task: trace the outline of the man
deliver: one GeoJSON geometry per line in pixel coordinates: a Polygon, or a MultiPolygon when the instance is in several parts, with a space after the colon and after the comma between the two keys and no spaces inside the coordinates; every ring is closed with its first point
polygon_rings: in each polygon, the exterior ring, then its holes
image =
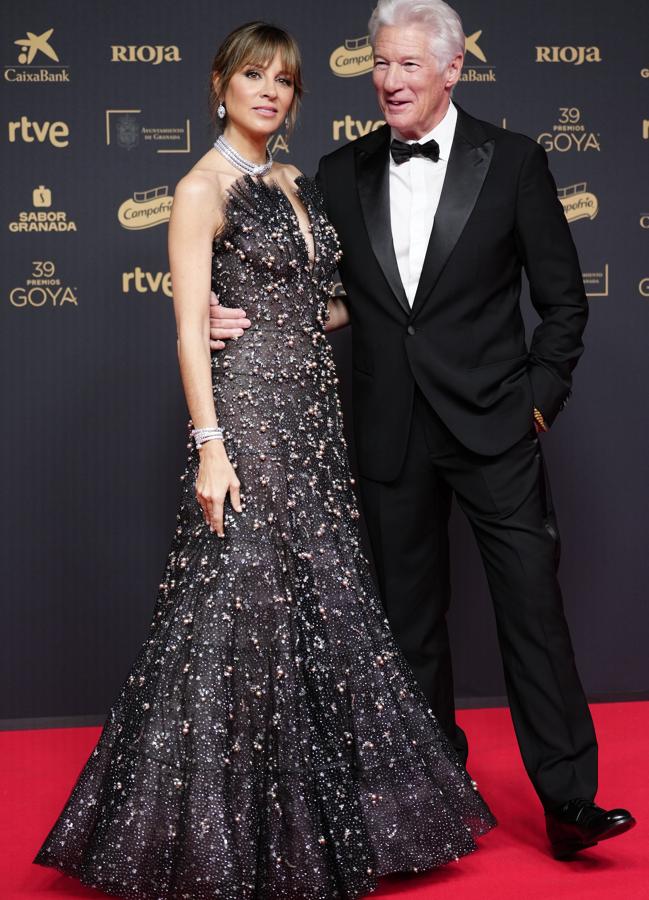
{"type": "MultiPolygon", "coordinates": [[[[442,0],[380,0],[369,23],[374,55],[374,84],[387,125],[321,159],[318,175],[330,217],[344,249],[340,269],[352,324],[354,420],[362,500],[383,600],[393,632],[442,726],[465,761],[466,738],[455,722],[452,675],[446,619],[450,595],[447,526],[452,493],[469,519],[483,559],[494,605],[511,712],[525,767],[545,809],[547,830],[555,855],[562,858],[630,829],[636,822],[626,809],[604,810],[594,804],[597,782],[597,747],[592,721],[576,668],[556,573],[559,540],[537,434],[549,428],[570,394],[572,371],[583,350],[581,337],[587,318],[587,302],[574,246],[543,149],[533,141],[472,118],[450,101],[463,64],[464,32],[458,15],[442,0]],[[530,282],[532,302],[541,320],[527,349],[519,304],[522,267],[530,282]]],[[[246,325],[243,312],[212,307],[213,346],[246,325]]]]}

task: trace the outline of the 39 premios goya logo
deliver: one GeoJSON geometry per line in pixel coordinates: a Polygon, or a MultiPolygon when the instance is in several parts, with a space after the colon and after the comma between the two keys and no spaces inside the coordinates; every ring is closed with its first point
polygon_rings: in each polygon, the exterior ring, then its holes
{"type": "Polygon", "coordinates": [[[11,305],[16,308],[26,309],[78,307],[78,290],[76,286],[72,286],[58,276],[55,263],[51,260],[35,260],[31,262],[32,267],[30,276],[21,284],[10,289],[8,298],[11,305]]]}
{"type": "Polygon", "coordinates": [[[593,132],[582,120],[580,109],[573,107],[560,107],[557,121],[551,127],[538,135],[537,140],[546,151],[562,153],[574,151],[574,152],[601,151],[599,132],[593,132]]]}
{"type": "Polygon", "coordinates": [[[8,225],[9,231],[13,233],[56,232],[77,232],[76,222],[70,218],[66,211],[54,209],[51,189],[42,184],[32,190],[32,208],[19,211],[16,216],[8,225]]]}
{"type": "Polygon", "coordinates": [[[52,39],[54,28],[50,27],[39,33],[27,30],[24,36],[14,39],[13,43],[17,48],[15,61],[4,66],[4,78],[6,82],[23,84],[28,83],[60,83],[67,84],[70,80],[70,67],[61,62],[55,44],[52,39]]]}
{"type": "Polygon", "coordinates": [[[135,192],[121,204],[118,210],[118,219],[123,228],[130,230],[140,230],[150,228],[168,221],[170,217],[174,197],[168,197],[169,186],[161,186],[145,191],[135,192]]]}
{"type": "Polygon", "coordinates": [[[574,222],[586,218],[592,220],[597,216],[599,208],[598,199],[595,194],[587,190],[587,183],[583,182],[564,187],[558,189],[558,196],[563,208],[568,222],[574,222]]]}
{"type": "MultiPolygon", "coordinates": [[[[330,56],[329,63],[331,71],[338,77],[353,77],[365,74],[372,71],[374,62],[372,49],[368,34],[357,38],[346,39],[343,44],[335,48],[330,56]]],[[[473,64],[471,60],[465,61],[465,67],[460,78],[462,82],[496,82],[495,66],[489,64],[483,50],[478,42],[482,34],[482,29],[466,37],[465,41],[466,53],[482,64],[473,64]]]]}
{"type": "Polygon", "coordinates": [[[191,138],[190,121],[187,117],[183,124],[167,125],[151,125],[143,119],[142,109],[107,109],[105,115],[105,133],[106,145],[114,147],[121,151],[131,152],[141,148],[148,148],[157,153],[164,154],[191,153],[191,138]]]}

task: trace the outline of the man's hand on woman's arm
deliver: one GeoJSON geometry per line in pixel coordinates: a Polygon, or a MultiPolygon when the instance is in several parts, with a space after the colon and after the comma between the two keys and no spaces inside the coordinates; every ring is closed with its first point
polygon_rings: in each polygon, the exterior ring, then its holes
{"type": "Polygon", "coordinates": [[[240,337],[251,324],[250,320],[246,318],[245,310],[235,309],[221,306],[214,292],[210,293],[209,317],[210,337],[210,350],[224,350],[226,340],[240,337]]]}

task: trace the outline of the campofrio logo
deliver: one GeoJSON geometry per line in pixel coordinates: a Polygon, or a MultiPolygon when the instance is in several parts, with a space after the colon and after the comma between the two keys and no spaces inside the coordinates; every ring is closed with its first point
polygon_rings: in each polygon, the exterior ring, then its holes
{"type": "Polygon", "coordinates": [[[329,64],[333,73],[339,77],[352,77],[361,75],[371,71],[373,67],[373,52],[369,40],[369,34],[359,38],[345,40],[343,45],[336,48],[330,55],[329,64]]]}
{"type": "Polygon", "coordinates": [[[25,36],[14,40],[14,44],[19,48],[17,63],[4,66],[4,80],[11,83],[70,83],[70,67],[61,63],[58,54],[51,41],[55,28],[49,28],[39,34],[27,30],[25,36]],[[52,65],[53,61],[59,65],[52,65]]]}
{"type": "Polygon", "coordinates": [[[600,50],[597,46],[536,46],[536,55],[535,59],[536,63],[563,63],[578,66],[588,63],[594,62],[598,63],[602,61],[600,50]]]}
{"type": "Polygon", "coordinates": [[[14,221],[10,221],[8,227],[10,232],[15,233],[52,232],[77,232],[76,221],[68,218],[68,214],[64,211],[52,209],[52,191],[44,185],[40,185],[32,191],[32,204],[34,208],[30,210],[21,210],[14,221]]]}
{"type": "Polygon", "coordinates": [[[558,197],[563,207],[566,218],[569,223],[585,218],[592,220],[598,215],[598,198],[591,192],[587,191],[587,184],[584,182],[558,189],[558,197]]]}
{"type": "MultiPolygon", "coordinates": [[[[372,48],[369,39],[369,34],[358,38],[347,39],[331,53],[329,63],[331,71],[339,77],[353,77],[365,74],[372,71],[374,61],[372,48]]],[[[466,52],[472,55],[486,65],[468,65],[463,71],[460,80],[464,82],[492,82],[496,81],[495,66],[487,64],[487,58],[478,43],[483,31],[479,30],[465,38],[465,44],[466,52]]]]}
{"type": "Polygon", "coordinates": [[[118,210],[118,220],[123,228],[130,230],[140,230],[150,228],[168,221],[170,217],[173,202],[173,198],[168,196],[168,186],[159,186],[148,191],[136,192],[121,204],[118,210]]]}

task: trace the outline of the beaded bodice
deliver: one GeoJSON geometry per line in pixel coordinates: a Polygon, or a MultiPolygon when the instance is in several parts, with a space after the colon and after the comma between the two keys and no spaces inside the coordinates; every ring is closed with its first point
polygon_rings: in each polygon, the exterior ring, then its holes
{"type": "Polygon", "coordinates": [[[245,370],[249,372],[250,352],[260,332],[281,329],[286,335],[286,341],[273,343],[273,352],[257,359],[257,365],[264,365],[267,376],[280,376],[302,345],[324,341],[323,327],[326,320],[327,302],[333,287],[333,278],[341,253],[336,233],[324,214],[321,196],[315,182],[303,175],[296,179],[296,196],[307,212],[313,241],[314,259],[310,259],[306,240],[291,201],[276,183],[245,175],[231,184],[225,209],[225,226],[213,245],[212,286],[223,306],[244,307],[252,326],[238,342],[230,342],[227,350],[215,360],[216,369],[227,368],[245,361],[245,370]]]}

